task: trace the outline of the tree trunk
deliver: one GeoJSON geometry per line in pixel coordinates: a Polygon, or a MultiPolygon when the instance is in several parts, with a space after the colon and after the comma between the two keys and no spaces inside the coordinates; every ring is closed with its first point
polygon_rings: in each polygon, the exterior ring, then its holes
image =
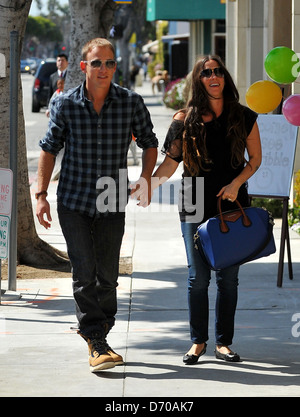
{"type": "Polygon", "coordinates": [[[130,61],[130,55],[129,42],[132,35],[135,31],[136,35],[137,41],[141,41],[141,37],[142,29],[145,24],[146,6],[146,0],[135,0],[132,5],[128,5],[128,4],[120,6],[116,15],[116,24],[123,26],[123,34],[121,38],[117,40],[117,45],[119,49],[122,60],[122,76],[123,86],[127,88],[131,88],[130,77],[130,68],[132,63],[130,61]]]}
{"type": "MultiPolygon", "coordinates": [[[[19,263],[36,267],[47,267],[53,269],[57,269],[70,263],[66,254],[59,251],[40,239],[35,228],[28,176],[28,172],[25,131],[23,108],[21,76],[19,72],[18,117],[18,163],[17,183],[18,207],[17,214],[18,220],[17,231],[17,255],[19,263]]],[[[5,58],[5,78],[0,72],[0,124],[1,128],[0,143],[0,168],[9,168],[10,117],[9,110],[9,79],[10,57],[10,31],[18,31],[19,37],[19,51],[21,51],[28,16],[32,0],[2,0],[1,4],[0,35],[0,52],[5,58]]],[[[91,0],[82,2],[81,0],[69,0],[72,17],[72,23],[70,64],[68,70],[67,88],[77,85],[83,79],[79,67],[81,48],[85,42],[95,37],[107,35],[113,20],[113,14],[117,6],[113,0],[91,0]]]]}
{"type": "Polygon", "coordinates": [[[133,9],[131,5],[125,5],[121,6],[117,14],[116,24],[123,25],[123,34],[121,39],[117,40],[117,44],[119,49],[122,60],[122,79],[123,83],[122,85],[126,88],[130,88],[130,58],[129,41],[134,31],[135,24],[134,19],[134,14],[133,9]]]}
{"type": "MultiPolygon", "coordinates": [[[[66,254],[60,252],[41,240],[36,232],[34,221],[28,176],[28,172],[24,117],[23,113],[22,90],[21,78],[19,73],[18,110],[18,155],[14,156],[18,158],[17,189],[18,206],[17,213],[18,222],[17,227],[17,254],[18,262],[34,266],[39,266],[58,265],[66,263],[66,254]]],[[[20,52],[23,39],[30,7],[32,1],[14,0],[2,0],[1,8],[0,31],[0,51],[5,58],[5,77],[0,78],[0,124],[1,128],[0,143],[0,168],[9,168],[10,118],[9,104],[10,100],[9,78],[10,68],[10,31],[18,31],[18,43],[20,52]]]]}
{"type": "Polygon", "coordinates": [[[69,0],[71,19],[70,50],[68,72],[65,87],[65,91],[81,83],[84,79],[84,74],[80,71],[81,50],[85,43],[94,38],[99,37],[108,38],[109,30],[113,22],[114,12],[118,7],[113,0],[88,0],[84,1],[80,0],[69,0]]]}

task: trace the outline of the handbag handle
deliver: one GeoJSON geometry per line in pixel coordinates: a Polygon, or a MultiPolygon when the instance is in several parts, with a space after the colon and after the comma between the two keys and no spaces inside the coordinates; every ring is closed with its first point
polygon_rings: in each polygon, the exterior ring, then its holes
{"type": "MultiPolygon", "coordinates": [[[[229,228],[226,222],[225,222],[221,208],[221,204],[222,200],[221,196],[219,197],[218,198],[218,207],[220,218],[220,228],[221,232],[226,233],[229,231],[229,228]]],[[[241,212],[243,218],[242,221],[244,226],[247,227],[251,226],[251,221],[246,214],[238,200],[236,198],[235,202],[239,208],[241,212]]]]}

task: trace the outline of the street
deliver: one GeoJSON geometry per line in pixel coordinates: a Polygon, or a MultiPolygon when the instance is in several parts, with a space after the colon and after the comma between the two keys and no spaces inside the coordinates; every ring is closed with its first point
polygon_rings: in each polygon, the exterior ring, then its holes
{"type": "Polygon", "coordinates": [[[45,114],[46,108],[42,108],[39,113],[34,113],[31,111],[32,95],[32,89],[34,81],[34,77],[30,74],[21,74],[22,85],[23,95],[23,107],[25,123],[26,138],[27,154],[29,177],[30,183],[35,180],[38,164],[38,160],[40,152],[40,149],[38,144],[39,140],[43,137],[47,129],[48,119],[45,114]]]}

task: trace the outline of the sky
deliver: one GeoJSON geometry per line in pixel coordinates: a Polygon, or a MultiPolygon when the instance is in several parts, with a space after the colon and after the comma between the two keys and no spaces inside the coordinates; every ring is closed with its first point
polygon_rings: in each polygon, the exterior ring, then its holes
{"type": "MultiPolygon", "coordinates": [[[[41,12],[43,13],[47,13],[48,9],[47,8],[47,0],[42,0],[43,7],[41,11],[37,8],[36,1],[34,0],[32,0],[32,2],[30,10],[29,15],[33,16],[37,16],[41,14],[41,12]]],[[[63,5],[69,2],[65,0],[60,0],[60,2],[59,3],[63,5]]]]}

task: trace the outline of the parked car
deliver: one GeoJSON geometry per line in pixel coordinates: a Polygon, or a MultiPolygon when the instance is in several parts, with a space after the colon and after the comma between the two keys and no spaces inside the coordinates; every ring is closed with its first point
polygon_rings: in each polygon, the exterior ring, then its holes
{"type": "Polygon", "coordinates": [[[49,58],[41,62],[36,72],[32,92],[32,112],[39,112],[41,108],[47,106],[49,85],[49,79],[51,74],[57,70],[56,59],[49,58]]]}
{"type": "Polygon", "coordinates": [[[25,59],[20,61],[20,65],[21,73],[32,73],[33,68],[34,64],[34,62],[29,59],[25,59]]]}
{"type": "Polygon", "coordinates": [[[40,64],[43,60],[43,59],[36,57],[30,57],[30,60],[32,60],[33,64],[31,67],[32,71],[33,76],[36,72],[40,64]]]}

